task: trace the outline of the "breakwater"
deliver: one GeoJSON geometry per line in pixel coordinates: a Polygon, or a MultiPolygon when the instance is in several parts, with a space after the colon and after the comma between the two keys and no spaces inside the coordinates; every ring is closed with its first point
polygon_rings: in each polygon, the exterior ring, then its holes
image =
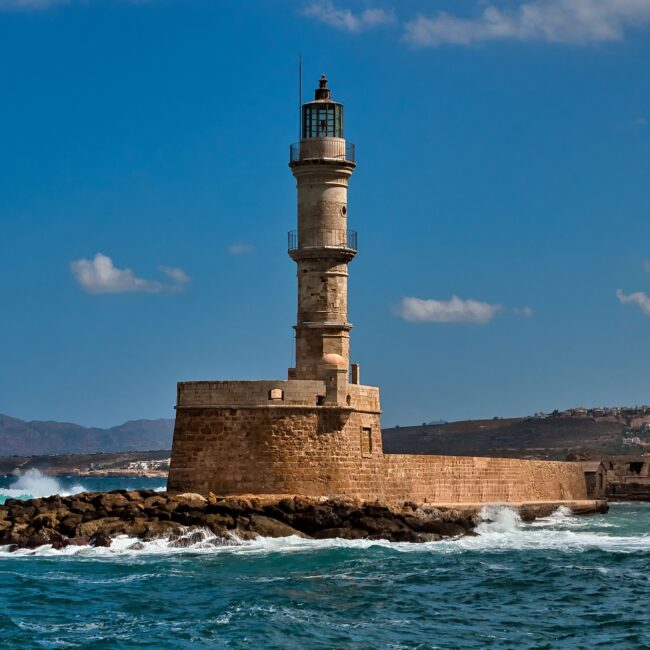
{"type": "MultiPolygon", "coordinates": [[[[319,498],[296,496],[244,496],[220,498],[210,494],[208,498],[192,493],[174,495],[147,490],[118,490],[106,493],[84,493],[67,496],[56,495],[28,500],[8,499],[0,508],[0,544],[10,549],[33,548],[48,545],[59,549],[71,545],[110,546],[113,538],[123,536],[146,541],[164,537],[179,545],[191,543],[192,532],[211,531],[216,544],[232,544],[257,537],[286,537],[360,539],[382,539],[398,542],[425,542],[471,534],[479,521],[480,505],[450,506],[420,505],[408,502],[395,506],[346,498],[319,498]]],[[[525,521],[549,514],[561,504],[548,502],[518,506],[519,513],[525,521]]],[[[575,512],[605,512],[608,506],[599,500],[566,505],[575,512]]]]}

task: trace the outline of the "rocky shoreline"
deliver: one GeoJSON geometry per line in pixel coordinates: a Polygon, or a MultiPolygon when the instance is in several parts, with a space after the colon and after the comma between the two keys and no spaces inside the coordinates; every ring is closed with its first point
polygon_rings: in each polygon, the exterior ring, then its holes
{"type": "MultiPolygon", "coordinates": [[[[406,503],[398,507],[343,498],[318,498],[286,495],[219,497],[211,494],[207,497],[191,493],[174,495],[145,489],[131,491],[121,490],[105,493],[83,493],[65,497],[57,495],[25,501],[10,498],[0,508],[0,544],[5,551],[49,545],[57,549],[72,545],[111,546],[111,539],[124,534],[142,542],[166,537],[172,546],[191,545],[194,532],[209,530],[214,534],[214,544],[231,544],[257,537],[284,537],[294,535],[305,538],[382,539],[398,542],[424,542],[475,534],[473,530],[480,521],[480,506],[461,507],[406,503]]],[[[549,515],[559,504],[530,504],[517,508],[524,520],[549,515]]],[[[606,502],[584,502],[582,513],[606,512],[606,502]]],[[[581,514],[579,504],[573,511],[581,514]]]]}

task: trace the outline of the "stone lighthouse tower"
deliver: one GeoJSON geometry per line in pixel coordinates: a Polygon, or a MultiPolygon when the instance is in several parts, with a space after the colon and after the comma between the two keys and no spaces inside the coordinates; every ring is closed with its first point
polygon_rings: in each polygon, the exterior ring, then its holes
{"type": "MultiPolygon", "coordinates": [[[[343,105],[333,101],[324,75],[313,100],[301,106],[301,141],[291,146],[289,165],[297,183],[297,230],[289,232],[288,252],[296,264],[298,284],[295,367],[289,369],[288,379],[184,381],[177,384],[176,418],[168,483],[169,492],[196,492],[206,495],[262,495],[347,496],[371,501],[481,504],[485,503],[561,501],[587,498],[583,468],[573,463],[522,461],[511,459],[382,454],[380,388],[360,384],[358,366],[349,364],[349,333],[347,295],[348,265],[357,253],[357,234],[348,228],[347,189],[355,164],[354,148],[344,138],[343,105]]],[[[333,517],[330,532],[341,531],[333,517]]],[[[286,507],[291,511],[293,500],[283,499],[286,507]]]]}
{"type": "Polygon", "coordinates": [[[177,388],[176,419],[168,485],[168,490],[223,494],[288,494],[320,495],[339,494],[372,498],[383,495],[383,470],[379,388],[361,385],[356,363],[350,370],[347,301],[348,263],[357,255],[357,233],[348,229],[347,193],[349,180],[355,168],[354,147],[344,140],[344,112],[342,104],[333,101],[325,76],[321,78],[313,100],[301,106],[301,141],[291,146],[289,165],[298,185],[297,230],[289,232],[288,251],[296,264],[298,284],[295,367],[289,369],[287,379],[240,381],[179,381],[177,388]]]}
{"type": "Polygon", "coordinates": [[[322,379],[326,385],[325,404],[344,404],[348,394],[349,370],[349,333],[351,326],[347,319],[347,294],[348,264],[357,253],[357,233],[347,228],[347,198],[348,182],[355,167],[353,146],[344,140],[344,106],[332,100],[324,74],[315,93],[315,100],[302,105],[300,142],[290,147],[290,166],[297,183],[298,205],[298,229],[289,233],[289,254],[297,264],[298,294],[298,310],[296,330],[296,367],[290,370],[290,379],[322,379]]]}

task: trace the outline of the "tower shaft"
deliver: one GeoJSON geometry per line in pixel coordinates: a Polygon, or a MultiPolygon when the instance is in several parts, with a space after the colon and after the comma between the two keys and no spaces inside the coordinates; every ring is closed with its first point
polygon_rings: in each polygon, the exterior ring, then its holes
{"type": "Polygon", "coordinates": [[[319,91],[324,89],[322,80],[321,87],[317,92],[317,100],[303,107],[304,124],[303,137],[298,144],[292,146],[290,166],[297,182],[298,206],[298,229],[289,235],[289,254],[297,264],[298,292],[298,303],[296,331],[296,365],[291,374],[298,379],[320,379],[326,382],[328,403],[346,403],[349,367],[349,332],[352,327],[347,318],[347,294],[348,264],[356,254],[356,233],[347,229],[347,199],[348,181],[355,167],[353,149],[342,137],[342,106],[329,101],[329,88],[325,97],[319,100],[319,91]],[[335,123],[337,118],[339,122],[338,130],[335,123]],[[328,121],[328,112],[333,116],[328,121]]]}

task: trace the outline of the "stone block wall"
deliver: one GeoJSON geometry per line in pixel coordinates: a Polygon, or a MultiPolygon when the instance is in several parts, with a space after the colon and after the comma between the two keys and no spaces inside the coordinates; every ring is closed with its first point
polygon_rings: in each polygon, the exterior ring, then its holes
{"type": "Polygon", "coordinates": [[[271,406],[264,408],[225,408],[179,409],[177,414],[168,486],[169,491],[193,491],[205,494],[211,491],[220,495],[252,493],[321,495],[334,494],[376,494],[381,481],[381,435],[378,415],[333,407],[285,408],[271,406]],[[371,443],[363,447],[362,432],[370,428],[371,443]]]}
{"type": "Polygon", "coordinates": [[[225,495],[250,493],[267,494],[302,494],[308,496],[346,495],[368,500],[379,499],[386,502],[477,503],[583,500],[587,498],[583,468],[577,463],[516,460],[512,459],[409,455],[384,455],[382,447],[378,388],[350,384],[348,406],[317,406],[318,399],[325,391],[324,382],[308,380],[255,382],[191,382],[179,385],[177,413],[168,486],[171,492],[189,491],[225,495]],[[270,399],[271,390],[283,390],[283,399],[270,399]]]}
{"type": "Polygon", "coordinates": [[[579,464],[553,461],[537,461],[497,458],[413,455],[396,455],[384,455],[386,483],[386,499],[390,501],[412,500],[418,502],[457,503],[479,503],[581,500],[587,498],[586,484],[583,471],[579,464]]]}

